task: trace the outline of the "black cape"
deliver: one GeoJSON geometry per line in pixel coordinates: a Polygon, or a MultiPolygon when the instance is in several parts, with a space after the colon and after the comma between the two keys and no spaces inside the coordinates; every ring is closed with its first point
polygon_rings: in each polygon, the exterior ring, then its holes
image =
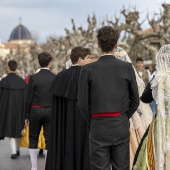
{"type": "Polygon", "coordinates": [[[77,97],[78,85],[79,75],[81,67],[79,66],[72,66],[72,67],[59,73],[55,78],[51,87],[51,92],[53,95],[53,105],[52,110],[50,140],[47,157],[46,166],[46,170],[90,170],[89,155],[89,130],[87,124],[85,120],[82,116],[77,105],[77,97]]]}
{"type": "Polygon", "coordinates": [[[7,76],[0,81],[0,136],[1,138],[5,137],[16,138],[20,138],[22,129],[23,129],[25,116],[24,112],[25,98],[27,85],[25,81],[14,73],[9,73],[7,76]]]}

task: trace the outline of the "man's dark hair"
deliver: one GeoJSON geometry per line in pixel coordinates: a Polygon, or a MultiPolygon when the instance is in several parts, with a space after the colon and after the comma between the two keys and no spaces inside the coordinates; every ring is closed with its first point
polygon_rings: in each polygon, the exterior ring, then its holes
{"type": "Polygon", "coordinates": [[[136,60],[137,63],[139,61],[144,62],[144,59],[141,57],[137,57],[136,60]]]}
{"type": "Polygon", "coordinates": [[[91,54],[91,52],[89,48],[84,48],[80,46],[73,48],[70,55],[70,60],[71,58],[72,64],[73,64],[77,63],[79,59],[80,58],[84,59],[86,56],[91,54]]]}
{"type": "Polygon", "coordinates": [[[15,60],[11,60],[8,62],[8,66],[11,71],[16,71],[17,67],[17,62],[15,60]]]}
{"type": "Polygon", "coordinates": [[[102,52],[108,52],[106,53],[113,51],[114,48],[118,41],[120,35],[118,29],[114,29],[113,27],[109,26],[105,26],[103,27],[98,30],[98,34],[97,36],[99,45],[100,45],[102,52]]]}
{"type": "Polygon", "coordinates": [[[43,52],[38,55],[38,60],[41,67],[47,67],[50,62],[53,58],[52,57],[49,53],[45,52],[43,52]]]}

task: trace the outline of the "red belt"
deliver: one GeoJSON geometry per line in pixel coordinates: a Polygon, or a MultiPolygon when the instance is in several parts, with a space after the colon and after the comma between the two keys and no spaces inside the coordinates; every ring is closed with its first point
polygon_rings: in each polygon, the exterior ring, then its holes
{"type": "Polygon", "coordinates": [[[46,106],[38,105],[31,105],[31,108],[44,108],[46,106]]]}
{"type": "Polygon", "coordinates": [[[118,116],[122,113],[120,112],[109,112],[105,113],[99,113],[91,114],[91,116],[92,118],[97,117],[113,117],[118,116]]]}

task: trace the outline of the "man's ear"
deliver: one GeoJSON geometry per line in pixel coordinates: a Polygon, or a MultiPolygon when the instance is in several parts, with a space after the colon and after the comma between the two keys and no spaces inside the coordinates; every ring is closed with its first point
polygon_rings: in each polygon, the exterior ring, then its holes
{"type": "Polygon", "coordinates": [[[50,61],[48,65],[49,69],[50,68],[52,64],[51,61],[50,61]]]}
{"type": "Polygon", "coordinates": [[[117,49],[118,48],[118,44],[116,44],[114,48],[117,49]]]}
{"type": "Polygon", "coordinates": [[[9,73],[10,69],[9,66],[7,66],[7,70],[9,73]]]}
{"type": "Polygon", "coordinates": [[[98,48],[102,48],[101,47],[99,43],[98,41],[98,48]]]}
{"type": "Polygon", "coordinates": [[[82,59],[83,58],[79,57],[78,62],[79,63],[81,63],[82,59]]]}

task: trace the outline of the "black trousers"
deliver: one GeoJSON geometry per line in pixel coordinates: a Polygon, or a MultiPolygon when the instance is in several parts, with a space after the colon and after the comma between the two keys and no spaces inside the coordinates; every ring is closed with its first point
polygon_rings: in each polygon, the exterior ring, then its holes
{"type": "Polygon", "coordinates": [[[129,127],[129,120],[124,112],[122,114],[116,117],[104,117],[92,118],[90,128],[89,140],[90,154],[90,164],[91,170],[110,170],[110,166],[112,165],[112,170],[129,170],[130,168],[130,162],[129,141],[130,136],[129,127]]]}
{"type": "Polygon", "coordinates": [[[45,140],[46,146],[47,149],[49,144],[50,127],[50,121],[51,111],[51,107],[45,107],[43,108],[31,108],[29,120],[29,148],[34,149],[38,148],[38,141],[41,128],[42,125],[43,127],[45,140]]]}

